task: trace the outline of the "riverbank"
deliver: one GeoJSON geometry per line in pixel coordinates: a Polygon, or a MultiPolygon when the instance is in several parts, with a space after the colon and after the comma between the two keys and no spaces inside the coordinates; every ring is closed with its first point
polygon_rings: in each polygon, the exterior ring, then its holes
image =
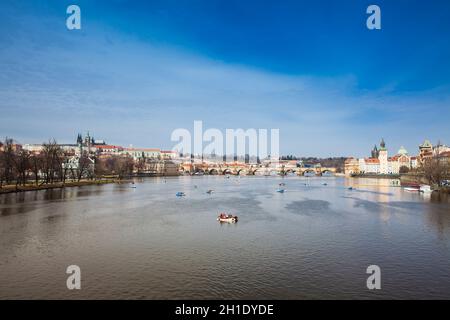
{"type": "Polygon", "coordinates": [[[401,176],[398,174],[352,174],[351,177],[354,178],[368,178],[385,179],[399,179],[401,176]]]}
{"type": "Polygon", "coordinates": [[[89,185],[97,185],[115,183],[123,183],[128,182],[124,180],[112,179],[102,179],[100,180],[84,180],[73,182],[66,182],[64,183],[60,182],[56,183],[39,185],[33,184],[28,184],[24,186],[8,185],[0,187],[0,194],[13,193],[20,192],[33,191],[54,189],[70,187],[77,187],[89,185]]]}
{"type": "MultiPolygon", "coordinates": [[[[411,186],[426,185],[430,183],[425,179],[425,177],[415,174],[402,174],[400,177],[400,181],[402,186],[411,186]]],[[[435,185],[433,186],[432,187],[434,192],[438,192],[444,194],[450,194],[450,187],[444,186],[439,186],[435,185]]]]}

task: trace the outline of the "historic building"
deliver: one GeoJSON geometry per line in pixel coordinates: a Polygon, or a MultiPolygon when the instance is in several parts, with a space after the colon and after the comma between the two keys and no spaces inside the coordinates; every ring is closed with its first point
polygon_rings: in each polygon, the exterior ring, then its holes
{"type": "Polygon", "coordinates": [[[417,167],[417,163],[416,158],[410,157],[407,150],[402,146],[394,156],[389,157],[384,139],[382,139],[380,143],[379,147],[375,145],[371,152],[371,157],[358,159],[350,158],[345,161],[345,172],[347,175],[358,174],[378,174],[382,175],[391,174],[398,174],[403,166],[409,169],[417,167]]]}
{"type": "Polygon", "coordinates": [[[154,148],[135,148],[129,147],[131,148],[124,148],[121,155],[125,155],[133,157],[134,161],[142,158],[153,159],[161,159],[161,154],[160,149],[154,148]]]}
{"type": "Polygon", "coordinates": [[[360,173],[360,169],[359,160],[355,158],[351,157],[349,158],[347,158],[344,163],[344,171],[345,175],[350,176],[354,174],[358,174],[360,173]]]}
{"type": "Polygon", "coordinates": [[[419,151],[418,162],[419,164],[423,163],[427,159],[434,157],[442,157],[446,158],[449,153],[450,155],[450,147],[447,146],[438,142],[437,145],[433,146],[431,142],[429,140],[425,140],[420,146],[419,144],[419,151]]]}
{"type": "Polygon", "coordinates": [[[419,157],[418,155],[419,161],[421,163],[427,159],[433,157],[433,147],[430,141],[429,140],[425,140],[420,146],[419,144],[419,157]]]}

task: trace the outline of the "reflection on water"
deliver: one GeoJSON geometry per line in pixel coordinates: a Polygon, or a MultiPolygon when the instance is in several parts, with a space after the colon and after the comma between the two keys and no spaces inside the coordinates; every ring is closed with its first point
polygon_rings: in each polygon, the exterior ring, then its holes
{"type": "Polygon", "coordinates": [[[303,299],[355,298],[364,299],[389,298],[450,298],[450,198],[434,193],[428,196],[404,191],[387,179],[348,179],[328,177],[314,178],[242,177],[204,176],[136,180],[137,189],[128,184],[116,184],[0,195],[0,298],[117,298],[178,299],[182,298],[243,299],[303,299]],[[382,290],[374,292],[366,289],[366,267],[371,264],[380,265],[382,272],[382,290]],[[80,265],[82,272],[82,290],[67,291],[65,268],[72,264],[80,265]],[[215,220],[220,211],[238,215],[240,220],[235,224],[221,224],[215,220]],[[282,179],[286,184],[284,194],[275,192],[282,179]],[[186,192],[186,197],[176,198],[177,191],[186,192]],[[212,195],[205,192],[210,189],[216,190],[212,195]]]}

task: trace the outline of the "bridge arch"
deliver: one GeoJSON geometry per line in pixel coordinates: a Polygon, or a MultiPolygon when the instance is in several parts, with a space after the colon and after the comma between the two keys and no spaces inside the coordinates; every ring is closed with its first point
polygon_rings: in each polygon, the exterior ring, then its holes
{"type": "Polygon", "coordinates": [[[268,171],[268,175],[273,176],[279,175],[279,174],[278,170],[274,169],[270,169],[272,170],[268,171]]]}
{"type": "Polygon", "coordinates": [[[285,171],[285,174],[289,176],[295,175],[296,171],[295,173],[295,170],[291,169],[289,169],[285,171]]]}
{"type": "Polygon", "coordinates": [[[228,174],[232,174],[232,173],[231,169],[227,168],[223,170],[222,173],[224,175],[228,174]]]}
{"type": "Polygon", "coordinates": [[[209,174],[212,175],[218,175],[219,173],[219,171],[217,169],[213,168],[209,170],[209,174]]]}
{"type": "Polygon", "coordinates": [[[332,176],[334,175],[333,171],[329,170],[323,170],[321,173],[322,176],[332,176]]]}
{"type": "Polygon", "coordinates": [[[303,171],[302,175],[304,176],[308,176],[312,174],[316,175],[317,174],[315,170],[313,169],[307,169],[303,171]]]}
{"type": "Polygon", "coordinates": [[[246,169],[240,169],[237,171],[237,175],[241,176],[246,175],[250,174],[249,173],[246,169]]]}
{"type": "Polygon", "coordinates": [[[255,169],[253,172],[253,175],[257,175],[259,176],[264,175],[264,169],[260,168],[257,168],[259,169],[255,169]]]}

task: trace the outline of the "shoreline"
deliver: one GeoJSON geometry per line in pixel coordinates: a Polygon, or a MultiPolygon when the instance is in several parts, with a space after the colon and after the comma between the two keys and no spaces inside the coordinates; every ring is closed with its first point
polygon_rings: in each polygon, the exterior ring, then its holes
{"type": "Polygon", "coordinates": [[[400,174],[354,174],[349,176],[351,178],[367,178],[384,179],[400,179],[402,175],[400,174]]]}
{"type": "Polygon", "coordinates": [[[2,186],[0,189],[0,194],[18,193],[22,192],[33,191],[47,190],[54,189],[60,189],[68,187],[77,187],[91,185],[98,185],[116,183],[121,183],[129,181],[127,180],[103,179],[105,180],[85,180],[73,182],[66,182],[64,183],[60,182],[51,184],[39,185],[32,184],[24,186],[23,185],[19,186],[13,185],[2,186]]]}

